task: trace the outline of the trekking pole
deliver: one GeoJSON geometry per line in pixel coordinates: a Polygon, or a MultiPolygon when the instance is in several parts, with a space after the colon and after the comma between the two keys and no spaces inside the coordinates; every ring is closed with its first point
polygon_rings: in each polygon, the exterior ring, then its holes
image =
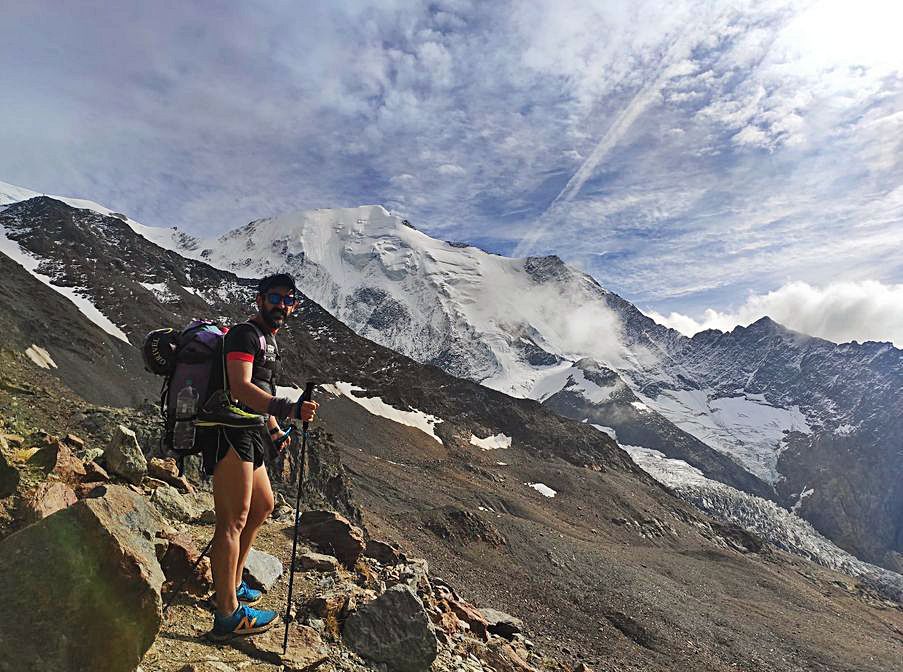
{"type": "MultiPolygon", "coordinates": [[[[295,562],[299,530],[299,524],[298,520],[306,457],[306,446],[307,432],[309,423],[305,420],[302,424],[302,439],[299,474],[293,522],[294,522],[294,533],[290,569],[290,575],[288,587],[288,591],[283,648],[283,655],[287,653],[287,648],[290,622],[294,619],[291,608],[295,562]]],[[[307,382],[301,399],[301,403],[311,400],[315,383],[307,382]]]]}
{"type": "Polygon", "coordinates": [[[213,543],[212,537],[210,541],[207,545],[200,553],[194,564],[179,584],[178,587],[172,590],[167,598],[162,611],[163,615],[165,616],[167,610],[190,577],[193,576],[196,569],[202,560],[209,552],[213,543]]]}

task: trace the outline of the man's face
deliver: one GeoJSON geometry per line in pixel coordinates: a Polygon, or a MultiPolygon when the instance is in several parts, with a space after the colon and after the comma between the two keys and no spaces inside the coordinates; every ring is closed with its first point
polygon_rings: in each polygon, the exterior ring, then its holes
{"type": "Polygon", "coordinates": [[[286,318],[296,309],[297,303],[293,290],[285,287],[273,287],[265,293],[257,295],[257,304],[263,319],[272,329],[278,329],[284,325],[286,318]],[[292,305],[285,305],[289,301],[292,305]]]}

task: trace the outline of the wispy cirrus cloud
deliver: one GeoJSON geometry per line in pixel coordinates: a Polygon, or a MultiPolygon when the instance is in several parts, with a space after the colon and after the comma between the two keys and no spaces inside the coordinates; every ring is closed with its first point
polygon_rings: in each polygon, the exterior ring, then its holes
{"type": "Polygon", "coordinates": [[[382,202],[438,238],[469,240],[501,253],[556,254],[581,265],[611,289],[658,311],[700,316],[705,308],[739,305],[750,290],[761,294],[796,280],[823,287],[833,280],[903,282],[903,262],[894,252],[903,241],[903,45],[895,34],[902,12],[893,3],[767,0],[612,3],[563,0],[522,3],[395,0],[391,2],[197,5],[171,2],[82,5],[77,13],[48,2],[21,3],[6,9],[0,31],[0,86],[6,94],[0,110],[0,179],[39,190],[91,197],[151,225],[176,225],[207,234],[286,210],[382,202]]]}

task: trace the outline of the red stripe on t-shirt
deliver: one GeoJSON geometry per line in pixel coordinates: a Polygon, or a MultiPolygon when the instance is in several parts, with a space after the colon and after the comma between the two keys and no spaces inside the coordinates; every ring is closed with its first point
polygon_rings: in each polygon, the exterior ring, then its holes
{"type": "Polygon", "coordinates": [[[254,355],[248,353],[240,352],[230,352],[226,354],[226,361],[233,361],[254,362],[254,355]]]}

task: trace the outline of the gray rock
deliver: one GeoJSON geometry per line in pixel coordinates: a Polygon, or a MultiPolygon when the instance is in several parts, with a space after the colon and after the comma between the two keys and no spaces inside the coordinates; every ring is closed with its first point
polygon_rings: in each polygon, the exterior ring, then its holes
{"type": "Polygon", "coordinates": [[[511,640],[515,634],[520,633],[524,631],[524,624],[522,620],[504,612],[489,608],[480,608],[479,611],[489,623],[488,628],[489,632],[496,634],[511,640]]]}
{"type": "Polygon", "coordinates": [[[336,571],[339,565],[339,561],[333,556],[310,552],[302,554],[298,558],[298,565],[301,570],[315,570],[325,572],[336,571]]]}
{"type": "Polygon", "coordinates": [[[163,484],[156,488],[151,496],[151,500],[160,512],[168,519],[183,522],[190,522],[198,516],[197,512],[190,503],[180,492],[170,485],[163,484]]]}
{"type": "Polygon", "coordinates": [[[310,540],[322,550],[336,556],[346,568],[352,569],[365,548],[364,537],[362,530],[354,525],[346,518],[334,512],[309,510],[302,513],[300,518],[299,533],[302,537],[310,540]]]}
{"type": "Polygon", "coordinates": [[[385,665],[394,672],[422,672],[429,669],[438,652],[438,643],[434,628],[419,598],[408,586],[396,585],[372,602],[362,606],[347,619],[342,635],[347,645],[362,657],[385,665]]]}
{"type": "Polygon", "coordinates": [[[7,613],[19,615],[6,621],[0,631],[0,652],[0,672],[105,670],[109,672],[134,670],[157,636],[162,620],[161,586],[164,578],[155,555],[154,535],[165,523],[143,497],[119,486],[108,486],[104,497],[83,500],[7,537],[0,545],[0,584],[7,613]]]}
{"type": "Polygon", "coordinates": [[[147,472],[147,462],[137,440],[136,434],[130,429],[122,425],[117,425],[113,432],[111,441],[104,451],[106,464],[109,470],[134,484],[138,485],[147,472]]]}
{"type": "Polygon", "coordinates": [[[367,542],[364,552],[365,556],[376,560],[382,564],[389,566],[399,564],[406,561],[406,557],[397,546],[378,540],[372,539],[367,542]]]}
{"type": "Polygon", "coordinates": [[[249,553],[245,566],[246,578],[249,584],[256,588],[269,591],[283,573],[283,567],[281,561],[277,558],[267,553],[252,548],[249,553]]]}

